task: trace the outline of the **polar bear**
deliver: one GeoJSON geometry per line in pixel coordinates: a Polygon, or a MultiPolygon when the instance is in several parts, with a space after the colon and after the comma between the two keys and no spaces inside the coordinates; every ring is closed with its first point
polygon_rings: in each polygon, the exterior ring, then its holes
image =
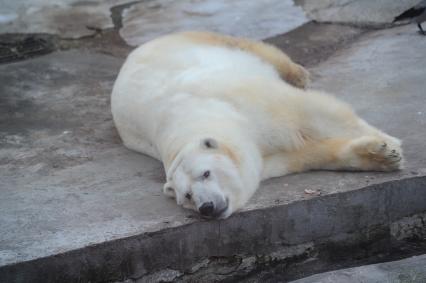
{"type": "Polygon", "coordinates": [[[206,32],[184,32],[164,36],[144,44],[130,54],[121,69],[113,89],[111,100],[114,123],[126,147],[162,161],[166,173],[165,194],[176,199],[177,204],[197,211],[203,216],[211,218],[226,218],[245,205],[264,179],[310,170],[363,170],[388,171],[400,169],[402,165],[401,142],[370,125],[356,115],[349,105],[325,93],[305,89],[308,79],[308,72],[275,47],[261,42],[206,32]]]}

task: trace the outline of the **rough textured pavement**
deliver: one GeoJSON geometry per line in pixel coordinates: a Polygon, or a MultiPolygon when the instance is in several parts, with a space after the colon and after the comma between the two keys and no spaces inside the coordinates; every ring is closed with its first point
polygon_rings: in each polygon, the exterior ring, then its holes
{"type": "Polygon", "coordinates": [[[338,282],[351,283],[368,283],[391,282],[423,283],[426,282],[426,255],[422,255],[398,261],[369,265],[358,267],[333,271],[321,274],[319,274],[291,282],[292,283],[334,283],[338,282]]]}
{"type": "Polygon", "coordinates": [[[68,268],[68,274],[91,274],[101,281],[100,273],[108,279],[108,270],[138,277],[159,268],[174,257],[168,254],[153,256],[157,250],[179,248],[173,253],[181,258],[181,262],[174,262],[174,268],[184,268],[205,254],[222,254],[267,252],[264,248],[280,244],[298,244],[318,238],[386,222],[426,210],[425,178],[426,172],[426,133],[425,72],[426,58],[420,51],[426,49],[426,40],[415,32],[410,25],[372,33],[313,69],[313,87],[330,91],[353,105],[366,120],[403,140],[407,162],[405,170],[393,173],[376,173],[314,172],[277,178],[266,181],[243,211],[225,221],[203,221],[191,212],[178,207],[160,192],[164,178],[160,162],[124,149],[113,127],[109,110],[109,97],[112,85],[122,60],[110,56],[79,51],[59,52],[22,62],[0,66],[1,80],[0,120],[2,129],[0,139],[0,228],[0,278],[11,279],[14,273],[24,276],[36,276],[36,270],[51,271],[50,280],[58,280],[61,269],[68,268]],[[319,198],[304,193],[305,188],[321,192],[319,198]],[[232,240],[240,237],[241,233],[248,233],[239,245],[232,240]],[[54,260],[27,261],[42,258],[57,254],[54,260]],[[85,247],[89,249],[69,253],[65,252],[85,247]],[[258,237],[265,239],[264,243],[254,242],[258,237]],[[250,248],[247,243],[259,243],[250,248]],[[367,215],[376,215],[371,220],[367,215]]]}

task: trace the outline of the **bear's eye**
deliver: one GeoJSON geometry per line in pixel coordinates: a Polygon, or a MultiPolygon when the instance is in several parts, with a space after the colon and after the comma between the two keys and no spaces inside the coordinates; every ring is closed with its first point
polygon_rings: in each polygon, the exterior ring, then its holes
{"type": "Polygon", "coordinates": [[[208,170],[203,173],[203,178],[205,179],[209,177],[210,175],[210,170],[209,172],[208,170]]]}
{"type": "Polygon", "coordinates": [[[185,196],[186,199],[191,200],[192,196],[191,193],[186,193],[185,196]]]}

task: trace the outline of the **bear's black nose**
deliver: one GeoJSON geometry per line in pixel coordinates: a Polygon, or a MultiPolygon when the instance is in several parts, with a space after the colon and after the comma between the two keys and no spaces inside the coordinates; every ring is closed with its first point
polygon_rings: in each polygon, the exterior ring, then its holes
{"type": "Polygon", "coordinates": [[[206,202],[202,204],[199,209],[200,214],[204,216],[212,216],[212,215],[214,211],[214,206],[213,202],[206,202]]]}

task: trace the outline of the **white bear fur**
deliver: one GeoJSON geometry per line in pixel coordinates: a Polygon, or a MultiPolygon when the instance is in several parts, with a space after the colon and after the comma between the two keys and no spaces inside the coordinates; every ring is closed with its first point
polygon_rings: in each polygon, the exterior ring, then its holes
{"type": "Polygon", "coordinates": [[[119,74],[114,87],[111,100],[114,122],[126,147],[162,161],[166,170],[167,182],[164,188],[166,194],[176,198],[178,204],[198,211],[205,202],[213,203],[215,211],[207,216],[225,218],[245,205],[256,190],[261,180],[291,173],[317,169],[346,170],[381,170],[386,171],[400,169],[402,162],[401,142],[376,129],[357,116],[348,105],[327,94],[303,89],[308,81],[308,73],[277,49],[263,43],[209,33],[188,32],[169,35],[156,39],[137,48],[128,57],[119,74]],[[211,174],[206,178],[202,176],[207,170],[211,174]]]}

